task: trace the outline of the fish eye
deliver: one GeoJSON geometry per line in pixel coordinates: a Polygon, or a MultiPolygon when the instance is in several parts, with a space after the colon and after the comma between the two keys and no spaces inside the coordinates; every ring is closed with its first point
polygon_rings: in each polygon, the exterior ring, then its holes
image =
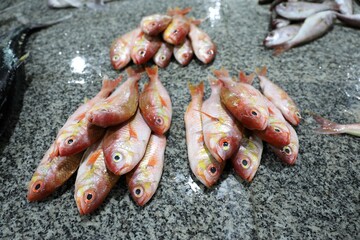
{"type": "Polygon", "coordinates": [[[161,117],[156,117],[155,120],[155,124],[159,126],[163,125],[164,123],[163,118],[161,117]]]}
{"type": "Polygon", "coordinates": [[[138,53],[141,57],[144,57],[146,53],[146,51],[142,49],[143,50],[139,50],[138,53]]]}
{"type": "Polygon", "coordinates": [[[66,140],[66,142],[69,146],[70,145],[74,143],[74,139],[72,138],[70,138],[66,140]]]}
{"type": "Polygon", "coordinates": [[[175,34],[179,33],[178,32],[178,29],[176,29],[172,32],[175,34]]]}
{"type": "Polygon", "coordinates": [[[118,152],[119,153],[115,153],[113,156],[113,160],[114,162],[118,162],[122,160],[123,159],[123,155],[122,154],[118,152]]]}
{"type": "Polygon", "coordinates": [[[250,161],[247,159],[242,159],[241,162],[241,164],[244,169],[248,169],[250,166],[250,161]]]}
{"type": "Polygon", "coordinates": [[[157,23],[153,22],[150,24],[155,27],[157,25],[155,24],[157,23]]]}
{"type": "Polygon", "coordinates": [[[35,192],[39,192],[41,190],[43,183],[42,185],[42,181],[38,181],[34,183],[33,187],[33,191],[35,192]]]}
{"type": "Polygon", "coordinates": [[[258,116],[258,112],[255,110],[251,110],[251,114],[254,116],[258,116]]]}
{"type": "Polygon", "coordinates": [[[285,3],[284,1],[281,5],[284,7],[288,6],[287,5],[286,1],[285,3]]]}
{"type": "Polygon", "coordinates": [[[161,58],[162,62],[163,61],[166,59],[165,55],[162,55],[161,58]]]}
{"type": "Polygon", "coordinates": [[[275,127],[274,126],[274,131],[280,133],[278,132],[282,132],[281,131],[279,128],[275,127]]]}
{"type": "Polygon", "coordinates": [[[118,61],[119,59],[119,55],[114,55],[113,57],[113,61],[118,61]]]}
{"type": "Polygon", "coordinates": [[[291,155],[292,151],[290,147],[289,146],[285,146],[282,151],[287,155],[291,155]]]}
{"type": "Polygon", "coordinates": [[[144,192],[142,187],[141,186],[137,186],[139,187],[134,188],[133,192],[135,196],[135,197],[139,198],[142,197],[142,196],[144,192]]]}
{"type": "Polygon", "coordinates": [[[230,146],[230,144],[226,139],[222,139],[220,143],[221,146],[224,151],[225,151],[229,150],[230,146]]]}
{"type": "Polygon", "coordinates": [[[208,56],[209,55],[213,55],[214,53],[214,51],[210,49],[210,50],[207,51],[208,56]]]}
{"type": "Polygon", "coordinates": [[[274,37],[275,33],[274,35],[274,32],[271,32],[267,35],[270,37],[274,37]]]}
{"type": "Polygon", "coordinates": [[[85,200],[84,198],[85,203],[91,203],[96,197],[95,192],[91,190],[87,191],[84,193],[85,200]]]}
{"type": "Polygon", "coordinates": [[[298,118],[302,118],[300,113],[299,112],[295,112],[295,113],[298,118]]]}
{"type": "Polygon", "coordinates": [[[208,168],[207,169],[207,170],[210,174],[212,176],[216,176],[218,172],[218,171],[217,167],[213,164],[210,164],[208,168]]]}

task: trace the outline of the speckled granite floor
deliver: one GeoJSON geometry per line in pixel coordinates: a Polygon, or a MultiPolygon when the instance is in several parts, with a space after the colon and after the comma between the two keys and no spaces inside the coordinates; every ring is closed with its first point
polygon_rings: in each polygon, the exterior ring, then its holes
{"type": "MultiPolygon", "coordinates": [[[[281,164],[266,147],[257,175],[250,185],[235,177],[230,167],[226,169],[220,182],[211,190],[204,189],[199,182],[194,180],[187,163],[183,114],[190,97],[186,90],[186,83],[206,80],[213,67],[225,66],[234,74],[240,69],[251,71],[258,66],[267,65],[272,79],[288,91],[302,109],[314,111],[335,121],[345,123],[360,122],[360,86],[359,47],[360,31],[344,27],[338,24],[326,36],[315,42],[292,50],[280,57],[274,57],[260,45],[267,30],[268,16],[267,6],[258,6],[256,0],[198,1],[157,1],[112,1],[101,11],[78,9],[49,10],[44,1],[30,1],[13,11],[0,14],[1,34],[19,23],[14,19],[14,13],[22,13],[30,19],[52,19],[72,13],[73,17],[67,21],[32,35],[26,45],[31,56],[26,63],[27,82],[21,111],[9,117],[14,121],[0,145],[0,239],[52,239],[56,238],[109,239],[335,239],[360,239],[360,204],[359,200],[360,184],[360,139],[346,135],[328,136],[314,134],[315,122],[308,114],[304,113],[304,120],[298,128],[300,147],[298,163],[292,167],[281,164]],[[90,216],[79,216],[73,196],[75,177],[71,179],[45,202],[28,203],[26,199],[27,184],[44,153],[67,118],[85,98],[94,96],[100,88],[102,75],[117,76],[108,59],[108,49],[111,42],[116,36],[134,28],[143,16],[158,12],[174,6],[193,7],[192,15],[200,19],[211,13],[212,17],[201,25],[218,45],[219,53],[212,66],[205,66],[193,60],[188,67],[182,68],[173,60],[168,68],[160,71],[160,77],[171,95],[174,107],[173,120],[166,150],[165,168],[159,188],[150,203],[143,208],[137,207],[131,199],[122,178],[99,209],[90,216]],[[73,64],[79,59],[86,62],[83,67],[73,64]]],[[[1,1],[1,9],[5,7],[20,1],[1,1]]]]}

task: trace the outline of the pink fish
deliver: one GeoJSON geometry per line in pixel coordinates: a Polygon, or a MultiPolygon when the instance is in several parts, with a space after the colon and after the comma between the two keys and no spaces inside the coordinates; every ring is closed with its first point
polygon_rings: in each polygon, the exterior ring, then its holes
{"type": "Polygon", "coordinates": [[[130,172],[126,176],[126,180],[132,197],[136,203],[140,206],[144,206],[152,197],[156,191],[160,181],[163,170],[164,160],[164,155],[166,144],[166,137],[162,135],[156,135],[152,134],[150,138],[145,154],[143,158],[137,166],[130,172]]]}
{"type": "Polygon", "coordinates": [[[117,70],[124,68],[131,60],[131,50],[133,46],[134,42],[134,37],[138,35],[141,30],[138,28],[133,30],[114,40],[110,48],[110,57],[113,68],[117,70]]]}
{"type": "Polygon", "coordinates": [[[138,110],[136,114],[131,119],[124,123],[114,127],[108,129],[103,141],[103,145],[102,145],[105,157],[105,162],[108,169],[117,175],[121,175],[126,173],[132,170],[139,162],[143,157],[145,153],[146,147],[150,137],[151,130],[146,123],[138,110]]]}
{"type": "Polygon", "coordinates": [[[263,150],[263,144],[261,139],[255,135],[251,135],[251,136],[243,138],[240,146],[237,153],[232,157],[232,163],[235,171],[237,175],[248,182],[251,182],[255,175],[259,166],[263,150]]]}
{"type": "Polygon", "coordinates": [[[256,69],[257,75],[260,81],[260,86],[263,93],[281,112],[288,122],[295,126],[299,125],[301,118],[300,111],[294,102],[286,92],[281,88],[269,80],[266,76],[267,69],[265,66],[261,69],[256,69]]]}
{"type": "Polygon", "coordinates": [[[81,162],[77,175],[75,185],[75,192],[74,196],[79,211],[81,215],[88,214],[92,212],[98,208],[104,200],[110,191],[113,186],[115,185],[119,178],[119,176],[115,175],[106,168],[103,151],[101,147],[101,140],[88,149],[85,153],[81,162]]]}
{"type": "Polygon", "coordinates": [[[84,151],[85,149],[93,144],[104,135],[105,131],[103,128],[96,126],[91,125],[86,117],[87,112],[98,102],[103,100],[109,96],[119,83],[122,78],[120,77],[115,80],[103,80],[102,88],[98,94],[93,98],[82,105],[70,116],[64,125],[59,131],[55,141],[55,145],[51,154],[52,157],[59,156],[67,156],[75,154],[84,151]]]}
{"type": "Polygon", "coordinates": [[[197,58],[202,62],[206,64],[210,63],[215,57],[216,51],[216,47],[209,36],[204,31],[199,28],[194,24],[190,24],[190,28],[189,37],[191,41],[192,47],[194,51],[197,58]]]}
{"type": "Polygon", "coordinates": [[[59,187],[65,183],[72,175],[76,171],[79,166],[82,155],[82,153],[78,153],[70,156],[50,156],[53,151],[54,145],[53,143],[47,152],[46,152],[44,156],[32,177],[28,187],[27,199],[31,202],[34,201],[40,201],[44,199],[55,191],[59,187]]]}
{"type": "Polygon", "coordinates": [[[116,125],[126,121],[132,117],[135,113],[138,106],[138,82],[141,78],[140,74],[135,71],[138,71],[129,67],[126,69],[128,76],[128,80],[119,87],[107,98],[97,102],[89,111],[87,114],[88,119],[91,124],[102,127],[107,127],[116,125]]]}
{"type": "Polygon", "coordinates": [[[290,142],[290,131],[287,126],[287,123],[282,114],[273,103],[269,101],[266,97],[263,97],[268,107],[269,113],[268,123],[267,127],[263,130],[254,130],[253,132],[264,141],[276,147],[281,148],[289,144],[290,142]]]}
{"type": "Polygon", "coordinates": [[[225,165],[225,160],[220,163],[212,156],[206,146],[204,141],[204,137],[202,128],[201,113],[201,109],[203,101],[204,91],[204,85],[202,81],[200,84],[196,86],[189,84],[189,88],[192,100],[188,106],[184,116],[186,131],[186,140],[188,157],[191,169],[194,174],[199,181],[209,188],[217,182],[220,177],[222,172],[225,165]]]}
{"type": "Polygon", "coordinates": [[[341,124],[335,123],[329,120],[315,114],[313,114],[313,118],[321,125],[320,128],[316,129],[316,133],[317,132],[321,134],[339,134],[344,133],[360,137],[360,123],[348,124],[341,124]]]}
{"type": "Polygon", "coordinates": [[[190,40],[187,38],[185,38],[185,41],[181,44],[174,47],[174,56],[177,61],[183,66],[185,66],[189,64],[193,57],[193,51],[190,40]]]}
{"type": "Polygon", "coordinates": [[[159,34],[165,30],[172,20],[172,17],[167,15],[159,14],[155,14],[153,15],[147,16],[143,18],[142,19],[140,24],[142,31],[146,34],[150,36],[155,36],[159,34]]]}
{"type": "Polygon", "coordinates": [[[242,133],[239,128],[233,117],[225,108],[221,102],[220,97],[220,93],[222,86],[221,81],[215,80],[210,80],[211,84],[211,94],[209,98],[204,101],[201,109],[204,140],[205,143],[212,156],[219,162],[222,162],[230,158],[235,154],[239,147],[241,138],[242,138],[242,133]]]}
{"type": "Polygon", "coordinates": [[[277,148],[273,146],[269,145],[274,153],[284,162],[290,165],[291,165],[295,164],[298,154],[299,146],[299,142],[297,134],[295,130],[290,124],[286,123],[288,128],[290,131],[290,143],[287,145],[281,148],[277,148]]]}
{"type": "Polygon", "coordinates": [[[167,91],[162,84],[159,79],[158,74],[158,68],[156,65],[150,68],[146,68],[146,71],[149,77],[149,83],[145,85],[139,99],[139,106],[142,115],[149,126],[155,133],[160,135],[165,133],[170,128],[172,116],[172,106],[170,97],[167,91]]]}
{"type": "Polygon", "coordinates": [[[245,127],[252,130],[255,129],[260,130],[264,130],[267,126],[269,115],[268,107],[266,105],[260,92],[252,86],[246,82],[252,81],[255,75],[246,76],[242,71],[240,74],[241,78],[241,82],[237,82],[233,81],[226,69],[222,68],[222,69],[213,71],[214,75],[221,81],[222,81],[224,85],[221,90],[221,101],[237,120],[245,127]]]}
{"type": "Polygon", "coordinates": [[[160,47],[161,46],[161,42],[159,38],[155,37],[147,36],[144,32],[140,31],[139,31],[135,37],[133,47],[131,51],[131,57],[134,63],[138,65],[146,63],[149,60],[154,56],[160,47]]]}
{"type": "Polygon", "coordinates": [[[162,68],[163,68],[167,67],[170,62],[171,58],[173,54],[173,49],[174,47],[170,44],[162,42],[161,46],[155,55],[154,55],[153,59],[156,65],[162,68]]]}
{"type": "Polygon", "coordinates": [[[168,11],[168,15],[173,16],[173,18],[171,22],[163,33],[163,39],[167,42],[174,45],[178,45],[184,42],[184,41],[190,30],[190,21],[183,15],[185,15],[191,11],[191,8],[187,8],[183,9],[176,8],[168,11]]]}

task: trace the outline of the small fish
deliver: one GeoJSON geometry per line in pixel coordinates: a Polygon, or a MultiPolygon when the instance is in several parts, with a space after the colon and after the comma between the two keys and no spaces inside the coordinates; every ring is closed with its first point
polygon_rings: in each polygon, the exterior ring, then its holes
{"type": "Polygon", "coordinates": [[[128,79],[120,86],[107,98],[97,102],[88,112],[86,116],[90,123],[97,126],[104,127],[114,126],[123,122],[131,118],[135,113],[137,109],[138,105],[138,99],[139,95],[138,90],[138,82],[141,78],[140,74],[130,67],[126,69],[128,75],[128,79]]]}
{"type": "Polygon", "coordinates": [[[183,66],[187,66],[193,57],[193,51],[191,43],[189,39],[185,37],[185,41],[181,44],[174,47],[174,51],[173,49],[175,59],[183,66]]]}
{"type": "Polygon", "coordinates": [[[102,145],[105,157],[105,162],[108,169],[112,172],[117,175],[122,175],[132,170],[139,162],[143,157],[145,153],[146,147],[150,138],[151,130],[146,123],[138,110],[137,112],[131,119],[124,123],[114,127],[108,129],[103,141],[102,145]]]}
{"type": "Polygon", "coordinates": [[[265,130],[254,130],[253,132],[264,141],[267,142],[273,146],[280,148],[284,147],[290,143],[290,131],[287,126],[287,123],[282,114],[277,108],[274,104],[265,97],[263,97],[266,104],[268,106],[269,114],[268,124],[265,130]]]}
{"type": "Polygon", "coordinates": [[[183,15],[185,15],[191,11],[191,8],[187,8],[183,9],[176,8],[168,11],[168,15],[172,16],[173,18],[171,22],[168,26],[163,33],[163,39],[167,42],[174,45],[178,45],[184,42],[184,41],[190,30],[190,21],[183,15]]]}
{"type": "Polygon", "coordinates": [[[272,20],[271,25],[272,23],[272,28],[275,29],[281,28],[286,26],[290,25],[291,21],[290,23],[290,20],[282,18],[276,18],[272,20]]]}
{"type": "Polygon", "coordinates": [[[263,150],[263,143],[261,139],[255,135],[251,135],[248,137],[244,137],[241,142],[238,152],[232,158],[232,164],[237,175],[248,182],[251,182],[255,175],[259,166],[263,150]]]}
{"type": "Polygon", "coordinates": [[[290,165],[294,165],[296,161],[298,154],[299,146],[299,142],[297,134],[295,130],[291,125],[287,123],[287,126],[290,131],[290,143],[282,148],[277,148],[273,146],[269,145],[274,153],[284,162],[290,165]]]}
{"type": "MultiPolygon", "coordinates": [[[[29,55],[28,53],[25,53],[25,47],[29,36],[34,33],[43,29],[59,23],[68,19],[72,16],[70,15],[63,18],[56,20],[43,23],[24,23],[24,25],[15,28],[4,34],[1,34],[0,39],[0,114],[0,137],[8,127],[9,122],[14,118],[8,117],[19,110],[16,106],[15,102],[21,100],[22,96],[22,88],[26,77],[24,64],[29,55]]],[[[8,11],[19,6],[21,4],[16,4],[2,11],[8,11]]],[[[18,18],[23,18],[23,15],[18,18]]]]}
{"type": "Polygon", "coordinates": [[[114,40],[110,48],[110,57],[113,68],[117,70],[124,68],[131,60],[131,50],[133,46],[134,42],[134,37],[138,35],[141,31],[140,28],[138,28],[133,30],[114,40]]]}
{"type": "Polygon", "coordinates": [[[83,151],[90,146],[99,140],[105,133],[105,129],[94,125],[90,124],[88,119],[86,115],[89,110],[96,105],[96,103],[105,99],[109,96],[119,83],[121,81],[121,77],[115,80],[109,80],[104,78],[101,90],[95,97],[80,106],[67,120],[63,127],[59,131],[56,138],[54,151],[51,156],[68,156],[83,151]]]}
{"type": "Polygon", "coordinates": [[[353,0],[336,0],[334,1],[338,4],[340,13],[346,15],[353,15],[353,0]]]}
{"type": "Polygon", "coordinates": [[[299,31],[301,26],[297,24],[293,24],[280,28],[278,28],[270,32],[264,40],[263,43],[264,46],[268,48],[271,48],[275,46],[280,45],[294,38],[299,31]]]}
{"type": "Polygon", "coordinates": [[[360,28],[360,14],[348,15],[341,14],[337,13],[336,15],[338,20],[339,20],[346,25],[347,25],[354,28],[360,28]]]}
{"type": "Polygon", "coordinates": [[[203,101],[204,91],[204,85],[202,81],[200,84],[195,86],[189,83],[189,88],[192,100],[188,106],[184,116],[186,131],[186,140],[188,157],[191,169],[193,173],[199,181],[209,188],[217,182],[220,177],[222,172],[225,165],[225,161],[219,163],[210,153],[206,146],[204,141],[204,137],[202,128],[201,109],[203,101]]]}
{"type": "Polygon", "coordinates": [[[289,50],[291,48],[304,43],[311,41],[320,37],[324,35],[332,26],[336,17],[336,13],[331,11],[323,11],[310,16],[305,20],[296,36],[290,40],[282,44],[275,47],[274,56],[279,55],[285,51],[289,50]]]}
{"type": "Polygon", "coordinates": [[[220,163],[230,158],[235,154],[239,147],[240,142],[242,137],[242,133],[239,128],[233,117],[225,108],[221,102],[220,98],[220,94],[222,87],[222,82],[218,80],[210,80],[211,88],[211,94],[209,98],[204,101],[201,109],[204,140],[205,143],[212,156],[220,163]]]}
{"type": "Polygon", "coordinates": [[[209,36],[202,30],[192,23],[191,25],[190,23],[190,28],[189,37],[191,41],[192,47],[194,51],[196,56],[199,60],[205,64],[207,64],[211,62],[215,57],[216,51],[216,47],[209,36]]]}
{"type": "Polygon", "coordinates": [[[312,3],[300,1],[292,2],[283,2],[277,5],[275,8],[276,13],[281,16],[287,19],[292,20],[302,20],[307,18],[316,13],[330,10],[334,11],[338,11],[339,9],[339,5],[335,2],[330,0],[326,0],[322,3],[312,3]]]}
{"type": "Polygon", "coordinates": [[[59,187],[65,183],[72,175],[76,171],[79,166],[81,158],[84,153],[80,153],[73,155],[64,157],[58,156],[50,156],[53,151],[54,145],[53,143],[44,156],[33,175],[28,187],[27,199],[31,202],[34,201],[40,201],[44,199],[55,191],[59,187]]]}
{"type": "Polygon", "coordinates": [[[61,8],[69,8],[71,7],[76,8],[80,8],[86,6],[92,9],[99,9],[103,7],[105,3],[105,2],[109,2],[113,0],[91,0],[93,1],[85,0],[48,0],[48,6],[51,8],[56,8],[54,9],[61,8]]]}
{"type": "Polygon", "coordinates": [[[247,76],[242,72],[240,74],[241,78],[241,82],[237,82],[233,81],[226,69],[222,68],[222,69],[213,71],[214,75],[221,81],[222,81],[224,85],[221,90],[221,101],[237,120],[245,127],[251,130],[257,129],[258,130],[264,130],[267,126],[269,115],[268,108],[265,103],[262,95],[259,91],[249,84],[244,82],[252,81],[255,76],[254,74],[247,76]]]}
{"type": "Polygon", "coordinates": [[[277,85],[272,82],[266,77],[267,71],[266,65],[261,69],[256,69],[256,73],[260,81],[260,87],[265,97],[271,101],[281,112],[287,121],[288,121],[295,126],[299,125],[301,120],[301,116],[300,111],[294,102],[288,94],[281,88],[277,85]]]}
{"type": "Polygon", "coordinates": [[[167,15],[159,14],[155,14],[153,15],[147,16],[143,18],[142,19],[140,24],[142,31],[146,34],[150,36],[155,36],[159,34],[165,30],[168,26],[172,20],[172,17],[167,15]]]}
{"type": "Polygon", "coordinates": [[[144,64],[145,63],[153,57],[161,46],[161,41],[158,37],[154,37],[148,36],[143,32],[139,31],[135,37],[134,39],[134,43],[131,52],[131,58],[136,65],[144,64]]]}
{"type": "Polygon", "coordinates": [[[358,137],[360,137],[360,123],[348,124],[341,124],[335,123],[318,115],[314,114],[313,113],[313,118],[321,125],[317,130],[316,128],[316,132],[322,134],[339,134],[344,133],[352,135],[358,137]]]}
{"type": "Polygon", "coordinates": [[[85,153],[81,161],[79,169],[77,175],[75,185],[75,192],[74,196],[79,211],[81,215],[88,214],[92,212],[98,208],[104,200],[112,188],[116,183],[120,177],[111,172],[106,168],[103,151],[101,147],[101,140],[90,147],[85,153]]]}
{"type": "Polygon", "coordinates": [[[163,68],[167,67],[170,62],[171,58],[173,54],[173,45],[166,43],[162,42],[161,46],[155,55],[154,54],[153,60],[155,63],[157,65],[162,68],[163,68]]]}
{"type": "Polygon", "coordinates": [[[148,143],[145,154],[143,158],[137,166],[130,172],[126,176],[126,180],[132,197],[136,203],[140,206],[144,206],[152,197],[156,191],[160,181],[163,170],[164,160],[164,155],[166,144],[166,137],[162,135],[158,135],[152,134],[148,143]]]}
{"type": "Polygon", "coordinates": [[[172,105],[170,97],[167,91],[164,87],[159,79],[158,74],[158,68],[156,65],[150,68],[146,68],[146,71],[149,77],[149,82],[144,87],[139,99],[139,106],[142,115],[152,131],[159,135],[166,133],[170,127],[171,123],[172,115],[172,105]]]}

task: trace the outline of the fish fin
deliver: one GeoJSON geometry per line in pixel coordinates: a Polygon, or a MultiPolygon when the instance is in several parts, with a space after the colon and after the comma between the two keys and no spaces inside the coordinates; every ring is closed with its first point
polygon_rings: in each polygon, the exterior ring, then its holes
{"type": "Polygon", "coordinates": [[[290,49],[291,48],[290,44],[286,43],[279,45],[274,47],[273,57],[274,56],[278,56],[282,54],[284,52],[290,49]]]}
{"type": "Polygon", "coordinates": [[[119,77],[113,80],[107,79],[109,78],[105,75],[103,79],[101,91],[105,91],[111,93],[119,84],[122,80],[123,76],[121,75],[119,75],[119,77]]]}
{"type": "Polygon", "coordinates": [[[194,85],[189,82],[188,81],[188,86],[190,93],[190,94],[193,98],[194,96],[201,95],[202,98],[204,95],[204,83],[202,80],[198,85],[194,85]]]}
{"type": "Polygon", "coordinates": [[[137,132],[136,134],[136,130],[135,132],[134,130],[131,126],[131,124],[129,124],[129,132],[130,138],[136,138],[137,139],[138,137],[137,132]]]}
{"type": "Polygon", "coordinates": [[[193,109],[195,110],[193,111],[197,111],[204,115],[208,117],[214,121],[216,121],[220,122],[220,119],[216,117],[211,116],[211,115],[200,110],[193,109]]]}
{"type": "Polygon", "coordinates": [[[75,118],[76,121],[79,122],[85,117],[87,112],[86,111],[82,113],[75,118]]]}
{"type": "Polygon", "coordinates": [[[128,67],[127,69],[126,67],[126,72],[128,76],[128,78],[134,78],[138,80],[140,80],[141,76],[141,73],[144,72],[144,68],[142,67],[128,67]]]}
{"type": "Polygon", "coordinates": [[[198,26],[202,23],[210,18],[208,15],[207,17],[200,19],[196,19],[193,17],[189,18],[189,22],[192,24],[195,24],[193,25],[198,26]]]}
{"type": "Polygon", "coordinates": [[[160,96],[160,101],[162,106],[166,106],[167,108],[168,105],[166,101],[160,96]]]}
{"type": "Polygon", "coordinates": [[[199,137],[197,142],[200,143],[204,142],[204,136],[202,133],[199,137]]]}
{"type": "Polygon", "coordinates": [[[152,66],[154,67],[145,68],[146,71],[150,79],[151,80],[149,81],[154,80],[158,78],[158,66],[156,65],[152,66]]]}
{"type": "Polygon", "coordinates": [[[191,7],[186,7],[188,8],[181,9],[178,7],[177,7],[173,9],[169,9],[167,12],[167,13],[169,16],[180,15],[185,15],[189,13],[192,9],[191,7]]]}
{"type": "Polygon", "coordinates": [[[223,66],[221,69],[217,70],[213,70],[213,74],[219,79],[229,78],[230,76],[228,70],[226,70],[223,66]]]}
{"type": "Polygon", "coordinates": [[[88,159],[86,164],[89,165],[93,165],[95,163],[102,151],[102,149],[99,149],[97,150],[91,154],[91,155],[88,159]]]}
{"type": "Polygon", "coordinates": [[[321,125],[319,128],[315,129],[315,131],[321,134],[338,134],[342,133],[341,130],[340,125],[322,117],[316,114],[312,113],[312,115],[315,121],[321,125]]]}
{"type": "Polygon", "coordinates": [[[57,156],[59,156],[59,149],[57,145],[56,144],[55,142],[51,147],[52,149],[50,152],[49,156],[51,159],[57,156]]]}
{"type": "Polygon", "coordinates": [[[256,75],[260,76],[264,76],[264,78],[267,74],[267,67],[265,66],[264,65],[261,69],[257,67],[255,70],[256,75]]]}
{"type": "Polygon", "coordinates": [[[253,73],[252,73],[248,75],[245,74],[245,72],[241,71],[239,73],[239,78],[240,82],[249,84],[250,85],[252,84],[256,75],[253,73]]]}

